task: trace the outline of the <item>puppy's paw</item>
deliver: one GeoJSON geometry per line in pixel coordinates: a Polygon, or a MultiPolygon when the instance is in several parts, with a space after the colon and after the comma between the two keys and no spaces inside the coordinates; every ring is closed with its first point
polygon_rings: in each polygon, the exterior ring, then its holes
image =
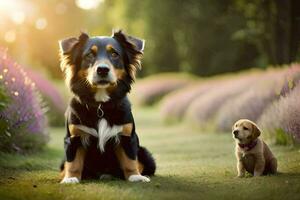
{"type": "Polygon", "coordinates": [[[59,183],[63,184],[67,183],[65,184],[74,183],[79,183],[80,182],[78,178],[76,177],[67,177],[69,178],[66,177],[59,183]]]}
{"type": "Polygon", "coordinates": [[[137,175],[131,175],[130,177],[129,175],[128,181],[133,182],[150,182],[150,178],[146,177],[147,176],[137,175]]]}

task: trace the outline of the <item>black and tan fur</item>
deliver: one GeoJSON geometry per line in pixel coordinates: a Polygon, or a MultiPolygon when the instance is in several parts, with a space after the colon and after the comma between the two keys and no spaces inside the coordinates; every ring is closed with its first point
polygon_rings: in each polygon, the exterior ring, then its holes
{"type": "Polygon", "coordinates": [[[86,33],[82,33],[78,38],[74,37],[60,41],[61,59],[61,68],[65,75],[66,83],[73,95],[66,113],[66,132],[65,143],[66,159],[63,163],[61,168],[62,172],[62,183],[76,183],[83,179],[98,178],[104,174],[108,174],[122,178],[131,181],[140,181],[147,182],[151,180],[144,175],[153,175],[155,171],[155,163],[150,153],[144,148],[139,145],[139,141],[135,129],[135,125],[130,104],[126,94],[131,91],[131,84],[134,82],[136,70],[141,68],[141,58],[143,54],[144,41],[119,31],[113,33],[111,37],[105,36],[93,37],[89,37],[86,33]]]}

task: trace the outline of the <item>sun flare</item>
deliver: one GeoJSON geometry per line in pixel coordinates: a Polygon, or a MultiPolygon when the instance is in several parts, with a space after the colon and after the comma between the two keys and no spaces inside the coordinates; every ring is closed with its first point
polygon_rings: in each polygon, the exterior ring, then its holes
{"type": "Polygon", "coordinates": [[[76,0],[76,5],[80,8],[86,10],[94,9],[98,7],[100,3],[104,2],[104,0],[76,0]]]}

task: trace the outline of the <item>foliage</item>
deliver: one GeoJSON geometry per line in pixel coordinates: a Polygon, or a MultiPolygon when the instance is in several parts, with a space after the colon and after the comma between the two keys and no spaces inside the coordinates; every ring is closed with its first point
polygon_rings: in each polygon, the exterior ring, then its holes
{"type": "Polygon", "coordinates": [[[278,1],[244,0],[187,0],[183,2],[179,0],[166,0],[162,1],[144,0],[105,0],[96,9],[84,10],[77,7],[73,0],[55,0],[49,1],[27,0],[26,5],[32,12],[24,11],[26,15],[24,23],[20,24],[11,23],[10,16],[0,28],[0,32],[4,34],[14,31],[16,37],[14,42],[9,43],[0,38],[0,44],[7,46],[18,60],[25,62],[32,66],[47,68],[55,78],[63,78],[59,69],[58,48],[57,41],[65,37],[78,36],[80,31],[87,31],[91,35],[110,35],[112,30],[120,28],[128,33],[146,40],[145,51],[143,62],[144,68],[139,74],[143,76],[160,72],[181,71],[205,76],[227,72],[236,71],[256,66],[264,68],[271,64],[289,63],[298,59],[299,29],[298,15],[299,3],[295,0],[278,1]],[[40,30],[34,27],[39,18],[43,18],[47,21],[45,29],[40,30]]]}
{"type": "Polygon", "coordinates": [[[281,96],[280,100],[270,105],[258,121],[264,131],[264,138],[268,139],[274,143],[281,144],[292,144],[293,142],[298,143],[300,142],[300,108],[299,104],[300,100],[300,84],[298,83],[297,85],[290,93],[285,96],[281,96]]]}
{"type": "Polygon", "coordinates": [[[144,27],[144,36],[147,40],[145,53],[145,69],[147,74],[164,71],[183,71],[201,75],[210,75],[225,72],[238,70],[245,67],[249,67],[255,65],[253,61],[258,51],[244,41],[240,42],[233,39],[232,35],[241,28],[244,21],[234,9],[232,9],[232,4],[230,0],[220,2],[216,0],[209,0],[195,1],[191,0],[183,2],[179,0],[175,0],[155,1],[149,0],[138,2],[135,0],[131,0],[123,6],[127,8],[125,13],[128,17],[129,30],[134,33],[136,28],[135,24],[131,25],[133,21],[137,20],[145,22],[142,27],[144,27]]]}
{"type": "Polygon", "coordinates": [[[234,36],[237,40],[247,41],[255,46],[259,53],[259,65],[280,65],[289,63],[296,60],[297,54],[299,51],[299,46],[297,40],[299,33],[299,24],[298,20],[299,14],[298,10],[300,5],[299,1],[295,0],[276,1],[268,0],[263,1],[259,0],[234,0],[233,3],[234,8],[241,13],[241,17],[244,18],[245,22],[242,28],[235,33],[234,36]]]}
{"type": "Polygon", "coordinates": [[[1,85],[0,86],[0,111],[4,110],[9,100],[8,96],[6,95],[4,87],[1,85]]]}
{"type": "Polygon", "coordinates": [[[9,100],[5,106],[0,112],[1,121],[0,150],[3,151],[16,151],[22,153],[35,151],[41,148],[46,143],[48,138],[46,130],[46,120],[44,110],[42,106],[42,101],[35,88],[35,84],[27,76],[21,66],[16,63],[7,55],[5,51],[1,50],[0,53],[0,85],[3,87],[5,94],[9,100]]]}

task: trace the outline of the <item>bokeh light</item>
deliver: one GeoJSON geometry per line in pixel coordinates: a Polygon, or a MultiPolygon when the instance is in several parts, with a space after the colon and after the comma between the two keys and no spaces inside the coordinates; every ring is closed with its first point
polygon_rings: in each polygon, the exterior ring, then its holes
{"type": "Polygon", "coordinates": [[[10,30],[6,32],[4,36],[4,40],[9,43],[13,43],[16,39],[16,34],[15,30],[10,30]]]}
{"type": "Polygon", "coordinates": [[[47,27],[47,23],[48,24],[46,19],[44,18],[39,18],[38,20],[37,18],[35,25],[36,29],[41,30],[45,29],[47,27]]]}
{"type": "Polygon", "coordinates": [[[104,0],[76,0],[76,4],[79,8],[87,10],[92,9],[94,9],[98,7],[100,3],[104,2],[104,0]]]}

